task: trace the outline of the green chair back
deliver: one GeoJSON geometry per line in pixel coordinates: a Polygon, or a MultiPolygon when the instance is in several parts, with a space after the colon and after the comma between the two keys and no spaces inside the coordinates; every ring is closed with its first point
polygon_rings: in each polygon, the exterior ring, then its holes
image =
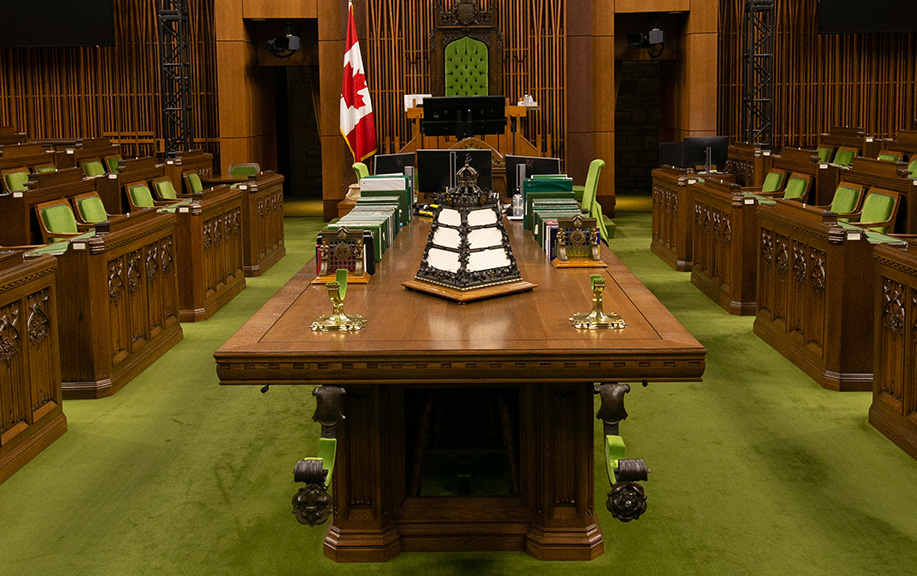
{"type": "Polygon", "coordinates": [[[843,148],[839,148],[834,158],[834,164],[842,166],[849,166],[852,162],[855,155],[855,151],[851,149],[843,148]]]}
{"type": "Polygon", "coordinates": [[[762,186],[762,192],[775,192],[781,189],[785,175],[784,171],[771,171],[766,176],[762,186]]]}
{"type": "Polygon", "coordinates": [[[357,179],[358,184],[361,179],[369,176],[369,172],[368,168],[366,164],[362,162],[355,162],[352,166],[355,172],[357,179]]]}
{"type": "Polygon", "coordinates": [[[105,158],[106,163],[108,167],[108,172],[112,174],[117,174],[120,161],[122,161],[122,156],[111,156],[105,158]]]}
{"type": "MultiPolygon", "coordinates": [[[[860,218],[860,222],[866,223],[873,222],[883,222],[889,220],[895,207],[896,197],[876,192],[872,192],[866,196],[860,218]]],[[[868,229],[884,234],[887,230],[888,226],[875,226],[868,229]]]]}
{"type": "Polygon", "coordinates": [[[247,177],[251,175],[257,175],[260,171],[260,166],[256,163],[243,164],[233,165],[229,167],[231,177],[247,177]]]}
{"type": "Polygon", "coordinates": [[[487,44],[466,36],[446,45],[444,52],[445,66],[445,96],[476,96],[489,94],[489,80],[488,49],[487,44]]]}
{"type": "MultiPolygon", "coordinates": [[[[74,234],[78,233],[77,223],[74,215],[69,205],[65,203],[61,203],[50,206],[41,209],[41,217],[45,227],[48,231],[57,234],[74,234]]],[[[50,242],[55,242],[66,241],[63,238],[52,238],[50,242]]]]}
{"type": "Polygon", "coordinates": [[[186,181],[189,187],[191,193],[198,193],[203,191],[203,186],[200,177],[197,173],[187,173],[186,176],[186,181]]]}
{"type": "Polygon", "coordinates": [[[7,190],[13,192],[24,191],[28,189],[29,173],[26,169],[26,171],[9,172],[3,176],[7,190]]]}
{"type": "MultiPolygon", "coordinates": [[[[840,185],[836,190],[831,206],[831,211],[840,214],[853,212],[856,208],[858,204],[861,191],[860,187],[855,187],[840,185]]],[[[850,218],[838,218],[839,221],[848,222],[850,218]]]]}
{"type": "Polygon", "coordinates": [[[177,200],[178,198],[174,186],[170,180],[165,178],[152,182],[157,194],[162,200],[177,200]]]}
{"type": "Polygon", "coordinates": [[[819,162],[828,162],[833,151],[833,147],[819,147],[816,152],[819,162]]]}
{"type": "Polygon", "coordinates": [[[601,171],[605,164],[605,161],[601,159],[595,159],[590,162],[584,187],[583,196],[581,204],[582,209],[591,212],[596,196],[598,183],[601,171]]]}
{"type": "Polygon", "coordinates": [[[786,199],[795,199],[804,197],[808,194],[808,190],[810,179],[796,175],[792,175],[787,182],[785,193],[783,197],[786,199]]]}
{"type": "Polygon", "coordinates": [[[76,200],[76,205],[77,211],[80,217],[84,222],[95,223],[102,222],[108,220],[108,216],[101,198],[97,196],[87,196],[76,200]]]}
{"type": "Polygon", "coordinates": [[[139,184],[128,187],[128,193],[130,196],[132,205],[138,208],[154,207],[155,203],[150,190],[149,187],[144,184],[139,184]]]}
{"type": "Polygon", "coordinates": [[[96,177],[105,175],[106,173],[105,169],[101,161],[97,160],[91,160],[82,162],[82,168],[85,176],[90,177],[96,177]]]}
{"type": "Polygon", "coordinates": [[[897,155],[888,153],[880,153],[877,160],[891,162],[895,162],[899,160],[899,158],[897,155]]]}
{"type": "Polygon", "coordinates": [[[40,165],[34,167],[35,172],[41,174],[45,173],[56,172],[57,170],[56,166],[52,164],[46,164],[40,165]]]}
{"type": "Polygon", "coordinates": [[[917,156],[911,160],[907,168],[908,172],[908,178],[917,178],[917,156]]]}

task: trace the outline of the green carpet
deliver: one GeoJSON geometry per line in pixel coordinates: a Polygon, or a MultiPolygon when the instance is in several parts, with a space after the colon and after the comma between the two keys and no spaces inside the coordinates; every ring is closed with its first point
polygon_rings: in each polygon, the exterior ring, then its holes
{"type": "Polygon", "coordinates": [[[183,325],[184,341],[110,399],[65,402],[70,429],[63,437],[0,487],[0,575],[271,574],[467,574],[762,575],[913,574],[917,568],[917,463],[866,423],[871,394],[826,392],[752,334],[752,319],[730,316],[692,287],[688,274],[674,272],[649,253],[650,214],[619,213],[613,246],[622,259],[709,350],[704,382],[637,385],[627,397],[628,418],[621,427],[631,457],[644,457],[650,468],[648,513],[640,520],[622,525],[603,508],[607,483],[602,464],[599,422],[595,422],[597,500],[606,553],[590,563],[542,563],[523,553],[406,553],[385,564],[337,565],[324,558],[321,544],[325,527],[307,528],[295,522],[289,501],[297,488],[291,472],[297,459],[316,451],[319,426],[311,421],[314,404],[310,387],[276,387],[263,395],[254,387],[218,387],[212,353],[310,258],[318,219],[292,218],[286,221],[287,256],[264,276],[247,280],[247,289],[207,322],[183,325]]]}

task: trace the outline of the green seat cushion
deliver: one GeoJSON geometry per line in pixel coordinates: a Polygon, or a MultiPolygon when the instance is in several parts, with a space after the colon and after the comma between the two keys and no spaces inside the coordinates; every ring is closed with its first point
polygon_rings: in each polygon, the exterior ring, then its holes
{"type": "Polygon", "coordinates": [[[821,147],[817,149],[817,156],[820,162],[828,162],[830,158],[830,155],[833,150],[831,147],[821,147]]]}
{"type": "Polygon", "coordinates": [[[836,154],[834,160],[834,164],[844,166],[848,166],[851,164],[854,157],[854,151],[850,150],[839,149],[836,154]]]}
{"type": "MultiPolygon", "coordinates": [[[[79,233],[75,217],[69,205],[65,204],[57,204],[41,210],[41,217],[46,229],[52,233],[71,234],[79,233]]],[[[52,239],[52,242],[57,242],[65,239],[52,239]]]]}
{"type": "MultiPolygon", "coordinates": [[[[890,218],[895,201],[895,198],[885,194],[873,193],[866,196],[860,218],[860,222],[864,223],[877,222],[884,222],[890,218]]],[[[882,233],[887,232],[887,226],[880,226],[876,227],[870,227],[870,230],[882,233]]]]}
{"type": "Polygon", "coordinates": [[[82,163],[82,167],[85,175],[88,177],[93,177],[102,176],[106,174],[105,169],[101,161],[88,161],[82,163]]]}
{"type": "Polygon", "coordinates": [[[95,223],[107,220],[108,216],[103,203],[99,197],[91,196],[77,200],[77,209],[82,219],[86,222],[95,223]]]}
{"type": "Polygon", "coordinates": [[[894,155],[888,154],[883,153],[878,156],[878,160],[883,161],[895,162],[899,159],[894,155]]]}
{"type": "Polygon", "coordinates": [[[153,183],[159,197],[165,200],[177,200],[177,194],[171,181],[172,180],[161,180],[153,183]]]}
{"type": "MultiPolygon", "coordinates": [[[[858,202],[860,191],[859,189],[845,186],[839,186],[836,191],[831,206],[832,211],[839,214],[852,212],[856,207],[858,202]]],[[[845,222],[849,220],[848,218],[839,218],[839,220],[845,222]]]]}
{"type": "Polygon", "coordinates": [[[7,188],[11,191],[25,191],[28,187],[29,174],[28,171],[9,173],[4,176],[7,188]]]}
{"type": "Polygon", "coordinates": [[[764,181],[762,187],[762,192],[774,192],[781,189],[783,182],[784,174],[781,172],[769,172],[764,181]]]}
{"type": "Polygon", "coordinates": [[[40,173],[45,173],[56,172],[57,170],[56,166],[52,165],[43,165],[45,166],[40,166],[36,167],[36,172],[42,174],[40,173]]]}
{"type": "Polygon", "coordinates": [[[131,198],[131,201],[134,206],[141,208],[154,207],[155,205],[152,195],[149,189],[146,185],[137,185],[129,188],[128,192],[131,198]]]}
{"type": "Polygon", "coordinates": [[[244,165],[233,166],[230,172],[233,177],[245,176],[254,175],[258,173],[258,166],[251,164],[244,165]]]}
{"type": "Polygon", "coordinates": [[[911,160],[908,166],[908,178],[917,178],[917,157],[911,160]]]}
{"type": "Polygon", "coordinates": [[[191,189],[190,192],[193,193],[197,193],[202,192],[203,186],[199,175],[195,173],[187,174],[187,182],[191,189]]]}
{"type": "Polygon", "coordinates": [[[791,199],[803,197],[807,192],[808,182],[806,179],[797,177],[792,177],[788,180],[784,196],[785,199],[791,199]]]}
{"type": "Polygon", "coordinates": [[[445,48],[444,54],[445,62],[445,96],[466,96],[489,95],[489,82],[488,49],[485,43],[466,36],[448,44],[445,48]]]}

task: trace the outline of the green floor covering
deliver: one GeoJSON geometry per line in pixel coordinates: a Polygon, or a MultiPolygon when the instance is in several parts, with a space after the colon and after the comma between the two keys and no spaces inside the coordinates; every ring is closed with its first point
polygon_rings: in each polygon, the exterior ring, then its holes
{"type": "MultiPolygon", "coordinates": [[[[310,420],[314,405],[310,387],[276,387],[264,395],[255,387],[218,387],[212,353],[310,257],[317,219],[287,219],[288,256],[261,278],[248,279],[247,289],[207,322],[183,325],[184,341],[110,399],[65,402],[70,427],[65,435],[0,487],[0,571],[1,575],[272,574],[448,575],[452,574],[763,575],[917,574],[917,463],[868,424],[869,393],[838,393],[822,389],[752,334],[752,319],[730,316],[694,289],[687,274],[674,272],[650,253],[650,215],[645,213],[619,213],[614,247],[623,260],[709,350],[703,383],[663,383],[634,388],[626,400],[630,418],[621,425],[631,456],[644,458],[651,469],[648,512],[640,520],[622,525],[603,508],[607,481],[602,465],[596,465],[596,498],[606,552],[593,562],[542,563],[523,553],[406,553],[385,564],[338,565],[322,555],[323,529],[300,526],[291,513],[290,499],[297,489],[291,473],[297,458],[315,453],[319,427],[310,420]]],[[[596,462],[601,464],[600,425],[596,421],[596,462]]]]}

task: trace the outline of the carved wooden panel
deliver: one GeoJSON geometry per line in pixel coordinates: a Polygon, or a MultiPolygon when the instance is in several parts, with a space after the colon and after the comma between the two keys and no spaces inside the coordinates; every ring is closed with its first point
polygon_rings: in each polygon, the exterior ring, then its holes
{"type": "Polygon", "coordinates": [[[127,271],[128,283],[127,298],[129,305],[128,324],[127,328],[130,334],[130,347],[132,352],[138,351],[148,340],[147,313],[145,264],[142,248],[128,253],[127,258],[127,271]]]}
{"type": "Polygon", "coordinates": [[[43,409],[52,403],[60,404],[60,388],[59,373],[54,371],[58,361],[55,356],[59,353],[52,344],[52,330],[58,330],[52,323],[53,312],[50,307],[56,305],[51,299],[50,287],[26,296],[26,326],[28,351],[28,373],[31,390],[30,406],[33,422],[39,418],[43,409]]]}
{"type": "Polygon", "coordinates": [[[27,428],[30,422],[29,399],[27,392],[20,384],[23,380],[22,350],[23,340],[21,321],[21,302],[15,301],[0,308],[0,444],[5,444],[27,428]]]}
{"type": "MultiPolygon", "coordinates": [[[[813,148],[820,133],[834,126],[862,126],[871,136],[892,137],[900,130],[911,129],[917,102],[917,34],[817,34],[816,29],[816,1],[775,3],[773,81],[773,145],[813,148]]],[[[742,108],[743,46],[745,0],[724,0],[719,3],[718,106],[718,133],[730,135],[733,140],[743,140],[742,108]]]]}
{"type": "Polygon", "coordinates": [[[827,317],[827,276],[826,271],[827,261],[825,252],[810,246],[807,253],[808,259],[807,282],[808,287],[805,324],[804,329],[806,345],[811,349],[817,349],[824,355],[825,336],[827,317]]]}
{"type": "Polygon", "coordinates": [[[172,288],[173,279],[175,275],[173,248],[173,236],[169,235],[159,241],[159,269],[161,274],[164,279],[160,286],[161,290],[160,297],[162,303],[164,318],[163,324],[166,328],[179,321],[178,316],[178,294],[172,288]],[[164,281],[168,278],[168,282],[164,281]]]}
{"type": "MultiPolygon", "coordinates": [[[[125,156],[144,156],[154,154],[162,140],[160,89],[160,63],[155,3],[146,2],[114,2],[115,47],[53,48],[0,48],[0,69],[3,73],[0,83],[0,125],[12,125],[32,139],[47,138],[76,138],[108,136],[120,143],[125,156]]],[[[218,154],[218,119],[219,105],[216,89],[216,68],[213,0],[189,2],[191,83],[190,90],[193,111],[193,135],[198,146],[218,154]]]]}
{"type": "Polygon", "coordinates": [[[125,359],[130,353],[130,342],[128,290],[126,272],[126,260],[123,254],[108,261],[108,284],[109,326],[110,348],[112,359],[112,365],[116,364],[125,359]]]}
{"type": "Polygon", "coordinates": [[[882,304],[882,312],[879,320],[882,336],[879,340],[879,357],[886,359],[877,369],[876,382],[879,389],[878,400],[890,405],[896,412],[901,410],[908,352],[912,345],[913,338],[908,338],[910,330],[908,324],[909,317],[906,312],[908,293],[913,291],[900,283],[883,277],[881,281],[882,291],[880,296],[882,304]]]}

